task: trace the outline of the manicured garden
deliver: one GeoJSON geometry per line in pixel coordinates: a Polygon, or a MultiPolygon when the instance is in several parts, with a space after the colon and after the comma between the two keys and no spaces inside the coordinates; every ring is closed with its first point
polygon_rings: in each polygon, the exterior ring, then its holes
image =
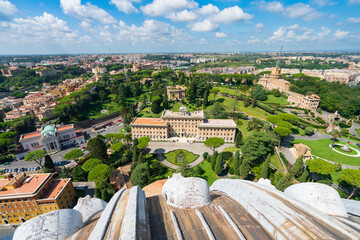
{"type": "Polygon", "coordinates": [[[265,101],[264,102],[264,103],[271,104],[286,105],[290,104],[288,103],[290,102],[287,102],[285,98],[281,97],[276,97],[273,95],[267,95],[268,99],[265,101]]]}
{"type": "Polygon", "coordinates": [[[86,108],[79,114],[76,117],[72,122],[76,122],[81,121],[85,119],[95,119],[106,116],[113,113],[117,112],[121,110],[121,106],[113,102],[109,102],[107,103],[90,103],[90,105],[86,108]],[[102,110],[105,109],[108,111],[105,113],[101,113],[101,109],[102,110]]]}
{"type": "MultiPolygon", "coordinates": [[[[311,148],[312,152],[313,155],[330,160],[331,161],[343,164],[354,166],[360,166],[360,157],[354,157],[346,156],[342,154],[336,152],[330,149],[329,145],[332,143],[332,139],[311,140],[304,140],[296,139],[292,142],[295,143],[302,143],[306,145],[311,148]]],[[[348,145],[356,149],[357,147],[354,145],[350,144],[348,145]]],[[[338,141],[337,143],[345,144],[344,142],[338,141]]]]}
{"type": "Polygon", "coordinates": [[[172,151],[164,154],[165,159],[171,163],[178,165],[181,165],[188,164],[196,160],[199,156],[199,155],[193,153],[186,150],[181,149],[177,149],[177,150],[172,151]]]}
{"type": "Polygon", "coordinates": [[[352,147],[349,147],[349,150],[351,151],[345,151],[340,148],[344,146],[340,145],[336,145],[335,143],[334,148],[335,150],[336,148],[336,150],[341,152],[345,154],[352,155],[357,155],[357,152],[350,148],[352,147]]]}
{"type": "Polygon", "coordinates": [[[219,178],[213,170],[212,170],[210,162],[204,161],[198,165],[202,170],[203,168],[204,172],[202,176],[201,177],[207,181],[209,185],[210,186],[219,178]]]}
{"type": "Polygon", "coordinates": [[[277,168],[281,170],[284,170],[282,165],[279,159],[275,153],[274,155],[272,155],[270,159],[270,163],[273,165],[277,168]]]}

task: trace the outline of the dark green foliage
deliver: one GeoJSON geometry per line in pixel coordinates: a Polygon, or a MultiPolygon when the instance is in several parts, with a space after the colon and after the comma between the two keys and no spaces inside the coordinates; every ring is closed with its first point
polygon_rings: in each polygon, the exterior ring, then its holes
{"type": "Polygon", "coordinates": [[[105,164],[101,164],[99,165],[98,165],[91,170],[88,175],[88,180],[91,181],[95,182],[97,188],[102,188],[108,180],[110,176],[111,172],[111,167],[105,164]]]}
{"type": "Polygon", "coordinates": [[[242,156],[247,162],[251,166],[259,165],[264,161],[264,157],[273,152],[273,147],[272,140],[269,136],[268,134],[261,132],[256,132],[246,138],[243,145],[241,147],[242,156]]]}
{"type": "Polygon", "coordinates": [[[211,162],[211,158],[212,156],[211,155],[207,155],[206,161],[210,163],[211,162]]]}
{"type": "Polygon", "coordinates": [[[95,196],[96,198],[100,198],[101,200],[102,195],[101,190],[99,188],[95,188],[95,196]]]}
{"type": "Polygon", "coordinates": [[[257,85],[253,90],[251,94],[251,95],[253,99],[255,98],[256,100],[265,101],[267,100],[267,95],[265,90],[261,85],[257,85]]]}
{"type": "Polygon", "coordinates": [[[243,143],[243,136],[241,131],[239,130],[237,130],[237,132],[235,140],[235,147],[240,148],[240,147],[243,143]]]}
{"type": "Polygon", "coordinates": [[[204,142],[205,146],[206,146],[214,150],[219,147],[223,145],[224,143],[224,139],[216,137],[209,137],[211,138],[207,138],[204,142]]]}
{"type": "Polygon", "coordinates": [[[268,154],[268,155],[262,167],[260,174],[260,178],[262,178],[267,179],[268,177],[269,170],[269,166],[270,162],[271,154],[268,154]]]}
{"type": "Polygon", "coordinates": [[[223,167],[222,154],[219,154],[216,160],[215,170],[214,170],[217,175],[220,175],[222,173],[223,169],[223,167]]]}
{"type": "Polygon", "coordinates": [[[241,165],[240,168],[239,173],[240,177],[244,178],[243,179],[247,178],[247,177],[249,174],[249,172],[251,168],[247,160],[243,160],[241,165]]]}
{"type": "Polygon", "coordinates": [[[244,106],[247,107],[249,107],[251,104],[251,99],[247,97],[248,98],[245,98],[244,102],[244,106]]]}
{"type": "Polygon", "coordinates": [[[79,149],[74,149],[70,151],[65,154],[63,158],[66,160],[74,160],[84,155],[83,151],[79,149]]]}
{"type": "Polygon", "coordinates": [[[45,155],[45,160],[44,165],[45,169],[53,169],[55,165],[53,161],[52,160],[51,156],[49,155],[45,155]]]}
{"type": "Polygon", "coordinates": [[[69,170],[68,168],[64,167],[63,167],[59,175],[60,178],[64,179],[65,178],[69,178],[70,175],[69,170]]]}
{"type": "Polygon", "coordinates": [[[76,182],[79,181],[87,181],[88,174],[87,172],[83,170],[81,166],[78,166],[72,169],[72,180],[76,182]]]}
{"type": "Polygon", "coordinates": [[[291,185],[292,185],[292,181],[294,178],[294,177],[291,173],[287,173],[284,177],[281,178],[279,182],[275,186],[278,190],[283,191],[288,187],[291,185]]]}
{"type": "Polygon", "coordinates": [[[234,155],[233,162],[234,172],[235,174],[239,174],[240,167],[241,163],[240,165],[239,151],[237,150],[234,155]]]}
{"type": "Polygon", "coordinates": [[[203,105],[206,106],[208,105],[208,97],[209,93],[207,89],[204,93],[203,100],[203,105]]]}
{"type": "Polygon", "coordinates": [[[161,104],[161,100],[160,96],[157,96],[153,97],[151,101],[152,101],[151,106],[151,112],[156,113],[154,114],[160,113],[161,109],[160,104],[161,104]]]}
{"type": "Polygon", "coordinates": [[[298,181],[302,182],[306,182],[308,178],[309,174],[309,172],[307,168],[304,168],[304,170],[302,174],[298,179],[298,181]]]}
{"type": "Polygon", "coordinates": [[[204,152],[203,155],[203,159],[206,159],[208,155],[208,152],[204,152]]]}
{"type": "Polygon", "coordinates": [[[133,186],[140,186],[141,188],[145,186],[148,182],[148,177],[147,170],[148,172],[148,167],[147,163],[141,163],[136,166],[134,170],[131,174],[131,181],[133,186]]]}
{"type": "Polygon", "coordinates": [[[105,163],[107,162],[108,158],[107,152],[107,148],[105,143],[104,140],[101,135],[98,135],[98,136],[89,140],[87,144],[87,150],[89,150],[92,158],[96,158],[101,160],[105,163]]]}
{"type": "Polygon", "coordinates": [[[145,163],[144,162],[144,155],[142,151],[141,151],[138,157],[137,164],[145,163]]]}
{"type": "Polygon", "coordinates": [[[162,101],[163,107],[164,109],[168,109],[169,105],[168,101],[168,97],[166,91],[165,92],[163,99],[163,103],[162,101]]]}
{"type": "Polygon", "coordinates": [[[105,202],[109,202],[110,200],[116,192],[111,184],[106,184],[106,187],[101,189],[100,192],[101,190],[101,199],[105,201],[105,202]]]}
{"type": "Polygon", "coordinates": [[[217,156],[218,154],[216,150],[211,157],[210,164],[211,162],[211,167],[214,171],[215,168],[217,156]]]}
{"type": "Polygon", "coordinates": [[[294,165],[291,167],[290,172],[290,173],[295,176],[293,177],[297,177],[299,176],[303,173],[304,165],[303,159],[303,155],[302,155],[298,157],[294,165]]]}
{"type": "Polygon", "coordinates": [[[314,128],[310,127],[306,127],[305,130],[304,129],[306,135],[312,135],[314,132],[314,128]]]}

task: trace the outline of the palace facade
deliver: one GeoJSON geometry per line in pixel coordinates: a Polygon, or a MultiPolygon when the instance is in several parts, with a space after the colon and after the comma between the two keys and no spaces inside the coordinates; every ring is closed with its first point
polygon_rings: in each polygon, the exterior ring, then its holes
{"type": "Polygon", "coordinates": [[[52,173],[46,174],[35,174],[27,175],[24,173],[20,173],[14,176],[7,174],[5,179],[0,179],[0,224],[15,224],[22,223],[32,218],[42,214],[56,210],[67,208],[71,208],[74,202],[76,195],[71,179],[54,179],[52,173]]]}
{"type": "Polygon", "coordinates": [[[181,107],[178,112],[173,112],[165,109],[160,118],[135,118],[131,124],[132,134],[133,138],[137,138],[146,136],[151,138],[153,140],[166,140],[172,137],[181,137],[194,138],[199,141],[204,141],[208,138],[213,137],[218,137],[223,139],[227,142],[234,142],[237,127],[234,121],[230,119],[205,119],[205,115],[203,110],[188,113],[186,107],[181,107]]]}
{"type": "Polygon", "coordinates": [[[168,100],[178,100],[185,99],[186,97],[186,92],[187,88],[179,85],[174,86],[176,87],[171,86],[167,86],[167,92],[168,100]]]}

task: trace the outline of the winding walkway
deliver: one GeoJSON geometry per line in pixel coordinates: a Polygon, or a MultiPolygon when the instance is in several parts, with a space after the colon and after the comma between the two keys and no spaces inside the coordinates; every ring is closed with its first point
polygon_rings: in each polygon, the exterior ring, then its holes
{"type": "MultiPolygon", "coordinates": [[[[163,157],[163,153],[169,152],[178,149],[183,149],[194,153],[199,155],[199,157],[194,161],[189,164],[190,167],[194,167],[201,163],[204,160],[202,156],[204,152],[209,152],[207,153],[212,154],[213,152],[210,148],[206,147],[203,143],[194,143],[190,144],[190,143],[168,142],[149,142],[149,144],[148,148],[150,149],[150,153],[156,153],[157,155],[157,159],[164,165],[170,168],[174,169],[178,169],[180,166],[173,164],[168,161],[163,157]]],[[[222,151],[226,148],[230,146],[234,146],[234,144],[225,144],[218,148],[217,149],[218,153],[222,151]]]]}
{"type": "MultiPolygon", "coordinates": [[[[329,148],[332,150],[340,154],[351,157],[360,157],[360,151],[352,147],[349,146],[347,147],[353,150],[358,154],[355,155],[347,154],[337,150],[338,149],[332,148],[331,147],[332,143],[331,145],[330,143],[329,148]]],[[[339,143],[335,144],[336,145],[345,146],[345,144],[337,144],[339,143]]]]}

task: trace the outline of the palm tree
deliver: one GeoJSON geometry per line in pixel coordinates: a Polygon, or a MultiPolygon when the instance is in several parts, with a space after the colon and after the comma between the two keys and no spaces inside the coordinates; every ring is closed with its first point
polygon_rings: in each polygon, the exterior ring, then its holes
{"type": "Polygon", "coordinates": [[[331,131],[330,134],[332,137],[332,143],[331,148],[333,148],[335,141],[339,138],[341,134],[339,130],[335,130],[335,129],[331,131]]]}

